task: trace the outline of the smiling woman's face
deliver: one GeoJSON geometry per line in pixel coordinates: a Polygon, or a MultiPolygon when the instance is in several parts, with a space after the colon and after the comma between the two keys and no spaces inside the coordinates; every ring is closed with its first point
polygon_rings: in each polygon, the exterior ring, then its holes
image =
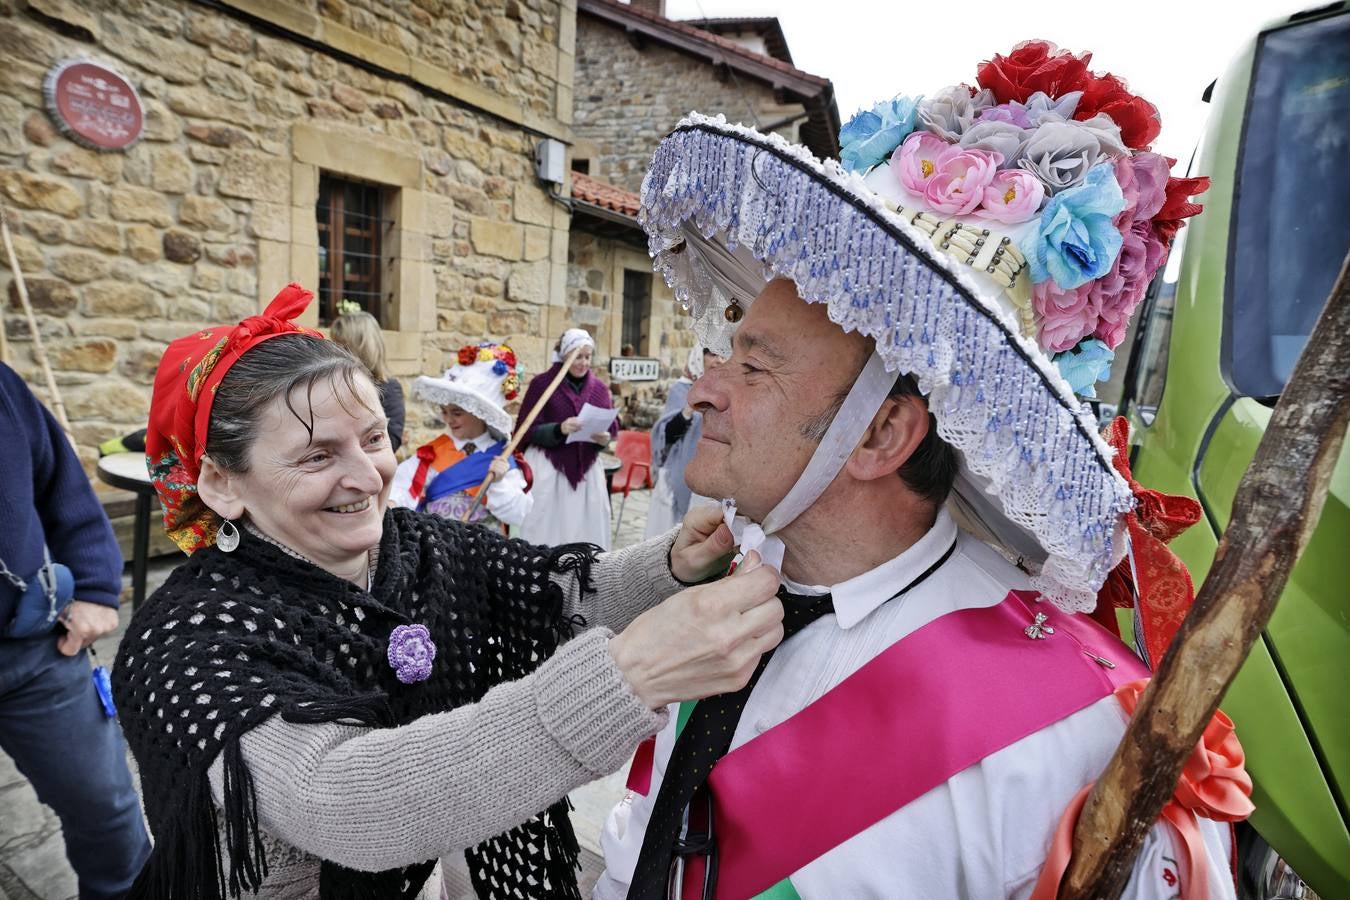
{"type": "Polygon", "coordinates": [[[569,374],[575,378],[580,378],[584,376],[590,368],[593,355],[593,349],[589,346],[585,346],[577,355],[569,368],[569,374]]]}
{"type": "Polygon", "coordinates": [[[396,463],[386,432],[387,424],[374,383],[363,374],[348,380],[338,377],[318,379],[311,388],[299,387],[288,397],[278,396],[258,415],[257,435],[249,451],[249,471],[228,476],[244,512],[261,531],[332,572],[380,543],[383,513],[396,463]]]}

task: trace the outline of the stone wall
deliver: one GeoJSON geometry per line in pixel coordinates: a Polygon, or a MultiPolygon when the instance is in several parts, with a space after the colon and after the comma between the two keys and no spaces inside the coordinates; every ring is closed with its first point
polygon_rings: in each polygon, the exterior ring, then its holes
{"type": "MultiPolygon", "coordinates": [[[[564,325],[568,216],[533,178],[533,149],[539,133],[570,137],[574,8],[570,2],[319,0],[227,0],[226,5],[267,19],[271,26],[255,29],[246,18],[186,0],[0,0],[0,201],[10,213],[19,259],[83,458],[91,464],[98,441],[144,426],[155,367],[166,342],[199,326],[253,315],[289,279],[317,288],[316,189],[321,170],[383,183],[396,191],[396,226],[388,247],[397,297],[386,337],[392,369],[402,378],[443,369],[461,344],[488,335],[514,344],[529,371],[545,367],[547,346],[564,325]],[[110,62],[139,90],[146,112],[145,139],[125,153],[96,153],[59,136],[42,107],[42,77],[54,62],[78,54],[110,62]],[[365,65],[350,64],[299,42],[298,36],[337,48],[365,65]]],[[[0,278],[9,361],[43,394],[28,327],[7,270],[0,278]]],[[[436,426],[410,405],[408,445],[414,446],[436,426]]]]}
{"type": "MultiPolygon", "coordinates": [[[[589,174],[637,193],[656,144],[691,109],[708,114],[723,113],[732,121],[767,127],[803,112],[801,104],[777,104],[770,85],[732,72],[720,78],[710,62],[649,40],[639,51],[620,28],[582,13],[577,18],[574,131],[579,143],[577,153],[589,156],[589,174]]],[[[795,139],[794,125],[779,129],[788,139],[795,139]]]]}

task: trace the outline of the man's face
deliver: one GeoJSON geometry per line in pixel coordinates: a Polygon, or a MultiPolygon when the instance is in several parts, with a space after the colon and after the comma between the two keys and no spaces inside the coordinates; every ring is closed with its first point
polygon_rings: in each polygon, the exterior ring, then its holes
{"type": "Polygon", "coordinates": [[[750,307],[735,336],[732,355],[723,363],[706,370],[690,389],[689,404],[703,413],[702,437],[685,473],[686,482],[700,495],[736,499],[740,513],[760,521],[792,487],[811,457],[831,413],[865,363],[865,341],[856,334],[846,334],[828,319],[824,305],[802,302],[791,281],[777,280],[767,285],[750,307]]]}

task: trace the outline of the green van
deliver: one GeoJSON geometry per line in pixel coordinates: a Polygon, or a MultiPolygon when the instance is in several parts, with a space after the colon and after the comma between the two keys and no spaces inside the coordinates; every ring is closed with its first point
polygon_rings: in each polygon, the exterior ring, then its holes
{"type": "MultiPolygon", "coordinates": [[[[1276,402],[1350,249],[1350,3],[1341,2],[1284,18],[1259,32],[1209,90],[1210,117],[1190,170],[1213,178],[1204,213],[1184,228],[1169,271],[1176,281],[1156,285],[1143,310],[1126,372],[1121,409],[1132,420],[1134,475],[1143,485],[1199,499],[1205,518],[1171,545],[1201,582],[1228,521],[1236,488],[1253,456],[1276,402]]],[[[1241,897],[1267,898],[1350,898],[1350,482],[1349,448],[1339,459],[1317,530],[1293,572],[1272,620],[1225,698],[1223,708],[1236,722],[1255,784],[1256,814],[1240,835],[1241,897]]]]}

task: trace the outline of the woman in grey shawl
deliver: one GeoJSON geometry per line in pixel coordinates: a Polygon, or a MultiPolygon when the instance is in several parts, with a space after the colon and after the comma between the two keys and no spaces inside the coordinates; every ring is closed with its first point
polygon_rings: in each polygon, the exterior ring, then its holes
{"type": "Polygon", "coordinates": [[[702,428],[702,415],[686,403],[693,381],[702,375],[706,368],[718,364],[720,358],[696,344],[690,351],[682,377],[672,384],[662,414],[654,424],[651,433],[651,449],[656,478],[649,509],[646,534],[652,536],[664,533],[681,522],[691,503],[692,493],[684,478],[685,467],[695,454],[702,428]]]}

